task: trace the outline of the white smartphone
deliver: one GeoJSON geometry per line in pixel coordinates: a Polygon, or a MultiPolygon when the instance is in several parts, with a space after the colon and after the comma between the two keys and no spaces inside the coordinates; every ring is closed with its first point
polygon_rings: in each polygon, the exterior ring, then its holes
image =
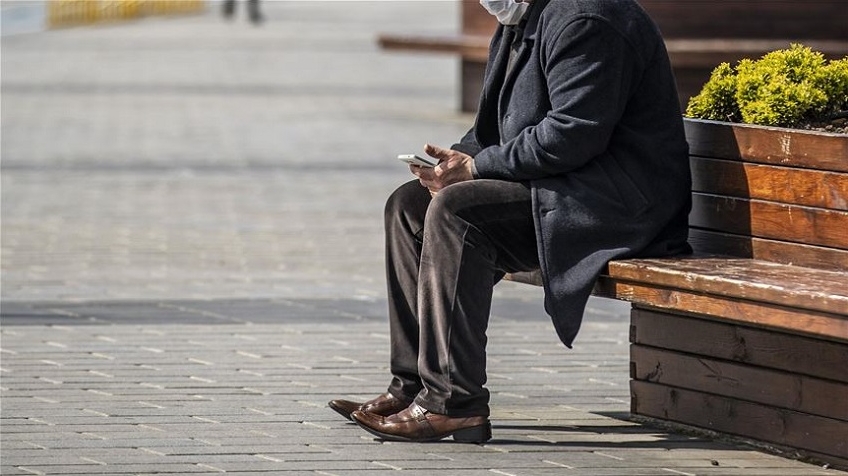
{"type": "Polygon", "coordinates": [[[434,167],[439,164],[435,159],[429,158],[424,158],[419,156],[415,154],[402,154],[398,155],[398,159],[409,164],[416,165],[424,167],[434,167]]]}

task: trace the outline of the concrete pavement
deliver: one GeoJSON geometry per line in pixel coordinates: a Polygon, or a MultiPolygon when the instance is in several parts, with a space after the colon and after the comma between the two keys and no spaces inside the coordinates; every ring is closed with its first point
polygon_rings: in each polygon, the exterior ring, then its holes
{"type": "Polygon", "coordinates": [[[459,20],[454,2],[263,2],[267,23],[255,28],[241,15],[232,22],[222,21],[213,2],[205,14],[4,36],[2,40],[2,247],[0,387],[0,474],[311,474],[360,475],[381,473],[483,475],[829,475],[845,473],[760,452],[755,447],[645,426],[629,420],[627,305],[593,299],[574,351],[559,345],[542,308],[538,288],[510,283],[498,285],[490,329],[489,387],[492,392],[494,440],[486,445],[382,443],[326,408],[326,400],[344,395],[364,399],[384,390],[388,378],[381,217],[383,199],[409,175],[394,155],[418,151],[426,141],[448,146],[470,126],[472,117],[456,113],[458,64],[450,57],[380,53],[373,40],[379,31],[455,31],[459,20]]]}

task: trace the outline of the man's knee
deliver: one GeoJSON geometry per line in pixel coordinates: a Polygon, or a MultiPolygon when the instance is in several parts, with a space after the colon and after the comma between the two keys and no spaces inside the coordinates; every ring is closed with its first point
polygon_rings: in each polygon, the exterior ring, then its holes
{"type": "Polygon", "coordinates": [[[396,216],[405,212],[415,203],[421,199],[421,195],[420,191],[423,187],[416,181],[411,181],[399,186],[388,198],[385,206],[384,215],[387,217],[392,216],[396,216]]]}
{"type": "Polygon", "coordinates": [[[453,184],[439,191],[432,199],[428,212],[428,219],[437,217],[442,218],[458,215],[463,208],[468,207],[474,196],[473,188],[475,184],[471,181],[453,184]]]}
{"type": "Polygon", "coordinates": [[[384,215],[385,226],[387,230],[400,226],[409,232],[416,233],[422,228],[424,220],[430,201],[430,195],[426,188],[422,187],[418,181],[410,181],[397,188],[388,198],[385,206],[384,215]]]}

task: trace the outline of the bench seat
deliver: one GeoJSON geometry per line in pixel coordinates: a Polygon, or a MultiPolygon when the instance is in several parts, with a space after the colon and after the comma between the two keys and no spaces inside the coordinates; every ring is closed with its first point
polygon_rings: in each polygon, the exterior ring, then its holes
{"type": "Polygon", "coordinates": [[[640,304],[677,311],[706,313],[740,322],[813,335],[848,342],[848,277],[842,272],[794,266],[754,259],[718,257],[695,257],[674,259],[641,259],[614,261],[609,264],[609,271],[599,283],[595,294],[640,304]]]}
{"type": "MultiPolygon", "coordinates": [[[[848,275],[843,271],[828,270],[790,265],[755,259],[710,255],[695,255],[677,258],[635,259],[611,261],[592,292],[596,296],[627,301],[637,305],[679,312],[702,313],[744,324],[809,335],[832,340],[848,342],[848,275]]],[[[541,286],[541,277],[538,272],[507,274],[506,280],[541,286]]]]}

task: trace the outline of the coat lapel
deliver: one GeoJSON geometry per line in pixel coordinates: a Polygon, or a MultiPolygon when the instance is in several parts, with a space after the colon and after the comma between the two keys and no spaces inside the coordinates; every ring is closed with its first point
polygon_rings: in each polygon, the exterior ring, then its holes
{"type": "Polygon", "coordinates": [[[513,38],[512,29],[500,26],[497,31],[492,47],[497,47],[497,51],[492,62],[485,80],[477,116],[476,132],[479,145],[484,147],[500,143],[498,121],[498,103],[503,84],[509,57],[509,46],[513,38]]]}
{"type": "MultiPolygon", "coordinates": [[[[547,5],[548,0],[535,0],[531,6],[527,19],[518,27],[517,32],[519,36],[520,45],[515,55],[515,58],[511,66],[506,73],[501,91],[511,91],[517,72],[521,70],[521,66],[526,63],[532,50],[537,37],[537,32],[539,20],[541,13],[547,5]]],[[[503,96],[500,100],[504,100],[503,96]]]]}
{"type": "Polygon", "coordinates": [[[527,62],[533,47],[533,43],[525,38],[520,44],[515,54],[514,60],[508,67],[505,73],[505,77],[499,92],[499,102],[502,107],[496,110],[504,111],[506,106],[505,102],[509,99],[513,88],[513,84],[517,75],[517,72],[521,70],[521,66],[527,62]]]}
{"type": "Polygon", "coordinates": [[[507,28],[503,26],[498,26],[491,46],[497,50],[493,57],[484,83],[480,101],[475,129],[477,141],[483,147],[499,144],[501,140],[499,130],[499,105],[510,96],[503,91],[511,91],[513,83],[521,65],[527,62],[537,36],[537,29],[540,15],[550,0],[534,0],[526,22],[517,28],[507,28]],[[510,47],[514,40],[514,34],[520,35],[521,45],[511,66],[508,71],[510,47]]]}

